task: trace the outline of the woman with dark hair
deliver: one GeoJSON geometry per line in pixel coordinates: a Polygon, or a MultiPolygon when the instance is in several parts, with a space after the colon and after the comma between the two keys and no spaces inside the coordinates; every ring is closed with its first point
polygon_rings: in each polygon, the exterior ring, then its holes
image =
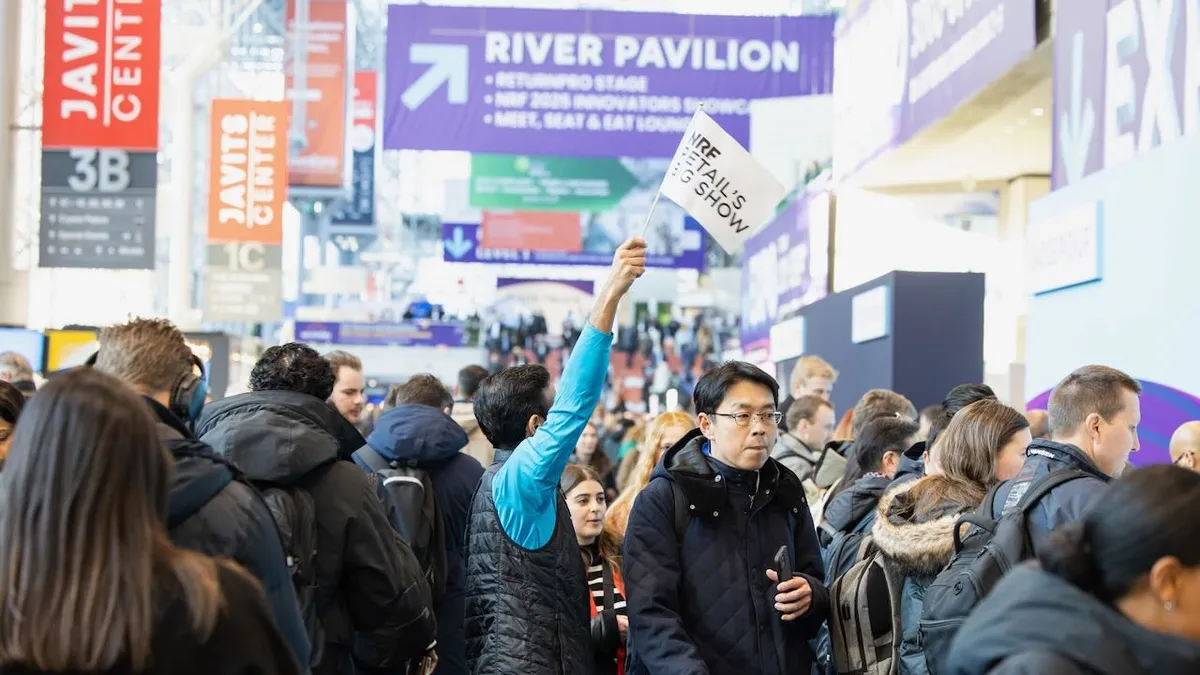
{"type": "Polygon", "coordinates": [[[900,607],[892,608],[900,613],[901,639],[895,643],[899,675],[923,675],[929,672],[919,633],[920,621],[926,590],[954,554],[953,529],[959,516],[977,507],[985,498],[990,486],[1019,472],[1025,448],[1031,441],[1026,419],[1020,412],[993,399],[985,399],[969,405],[957,412],[939,438],[927,464],[925,477],[890,488],[880,500],[872,530],[873,543],[883,555],[887,565],[903,582],[900,607]]]}
{"type": "Polygon", "coordinates": [[[8,453],[13,432],[26,400],[22,392],[7,381],[0,380],[0,464],[2,464],[8,453]]]}
{"type": "Polygon", "coordinates": [[[1051,537],[1052,545],[1039,557],[1044,569],[1021,567],[1009,573],[967,619],[954,643],[950,658],[952,674],[1021,675],[1046,672],[1058,675],[1162,675],[1200,672],[1200,521],[1194,516],[1200,509],[1200,474],[1165,464],[1133,471],[1111,484],[1084,521],[1061,526],[1051,537]]]}
{"type": "Polygon", "coordinates": [[[0,673],[82,673],[236,675],[255,673],[291,675],[301,670],[278,632],[261,587],[236,566],[175,547],[168,538],[165,522],[173,461],[159,441],[149,410],[132,390],[110,376],[87,368],[72,370],[54,379],[26,405],[0,479],[0,673]]]}
{"type": "Polygon", "coordinates": [[[624,673],[626,637],[628,626],[624,583],[620,573],[621,555],[621,540],[613,530],[605,525],[607,506],[606,494],[597,474],[590,467],[574,464],[567,466],[560,481],[560,489],[565,496],[586,568],[592,619],[591,632],[597,675],[620,675],[624,673]]]}

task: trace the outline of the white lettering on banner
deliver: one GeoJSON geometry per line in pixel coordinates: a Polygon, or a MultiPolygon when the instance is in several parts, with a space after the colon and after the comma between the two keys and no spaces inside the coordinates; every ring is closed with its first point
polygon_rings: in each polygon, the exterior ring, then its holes
{"type": "MultiPolygon", "coordinates": [[[[617,35],[611,39],[610,62],[612,66],[651,69],[799,73],[801,66],[799,42],[702,38],[617,35]]],[[[485,35],[485,62],[499,64],[572,67],[605,67],[605,40],[594,34],[539,33],[487,31],[485,35]]]]}
{"type": "Polygon", "coordinates": [[[1100,261],[1101,257],[1100,202],[1088,202],[1030,225],[1027,236],[1028,258],[1028,275],[1031,293],[1040,294],[1101,279],[1100,261]]]}
{"type": "Polygon", "coordinates": [[[253,113],[248,115],[225,115],[220,122],[220,193],[221,207],[217,217],[222,223],[233,222],[251,229],[270,226],[276,221],[272,203],[274,199],[275,179],[273,165],[276,140],[275,130],[277,121],[275,116],[253,113]]]}
{"type": "Polygon", "coordinates": [[[974,0],[914,0],[911,7],[910,18],[910,55],[913,60],[917,59],[942,38],[947,26],[953,29],[974,4],[974,0]]]}
{"type": "Polygon", "coordinates": [[[774,214],[775,208],[786,193],[786,189],[702,109],[696,112],[673,159],[662,184],[661,192],[687,211],[730,253],[739,251],[755,230],[774,214]]]}
{"type": "Polygon", "coordinates": [[[913,76],[908,88],[908,103],[915,103],[939,86],[962,67],[971,61],[998,38],[1003,33],[1005,24],[1005,6],[1001,3],[962,35],[959,39],[947,48],[913,76]]]}
{"type": "Polygon", "coordinates": [[[1136,89],[1133,71],[1125,55],[1133,55],[1140,49],[1137,24],[1138,20],[1135,2],[1124,2],[1110,9],[1107,16],[1106,47],[1105,126],[1104,161],[1107,168],[1130,159],[1136,155],[1136,143],[1132,132],[1123,131],[1123,127],[1131,124],[1136,117],[1136,89]]]}
{"type": "Polygon", "coordinates": [[[65,89],[76,94],[78,98],[63,98],[59,112],[63,120],[80,113],[91,121],[100,117],[105,126],[111,126],[114,119],[124,124],[138,119],[142,109],[140,97],[132,91],[142,84],[142,37],[130,32],[143,24],[143,17],[136,10],[143,0],[105,0],[106,22],[104,26],[103,45],[85,31],[98,31],[101,27],[101,17],[90,14],[74,14],[80,8],[97,6],[100,0],[64,0],[63,38],[64,46],[62,61],[65,67],[60,81],[65,89]]]}
{"type": "Polygon", "coordinates": [[[1148,69],[1142,112],[1140,136],[1140,151],[1145,152],[1153,147],[1153,140],[1157,129],[1160,143],[1167,143],[1179,137],[1180,129],[1174,84],[1172,79],[1171,58],[1174,52],[1177,2],[1173,0],[1141,0],[1143,28],[1148,69]]]}

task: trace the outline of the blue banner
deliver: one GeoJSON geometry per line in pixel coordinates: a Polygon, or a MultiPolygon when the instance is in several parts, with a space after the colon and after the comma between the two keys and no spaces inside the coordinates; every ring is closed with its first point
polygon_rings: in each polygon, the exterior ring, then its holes
{"type": "MultiPolygon", "coordinates": [[[[480,224],[463,224],[443,223],[442,229],[444,260],[449,262],[551,264],[556,265],[585,265],[606,266],[611,264],[617,244],[610,241],[589,250],[573,252],[535,251],[516,249],[485,248],[480,245],[480,224]]],[[[649,267],[702,269],[704,265],[704,237],[700,224],[690,217],[683,219],[680,235],[664,238],[650,237],[650,252],[646,261],[649,267]]]]}

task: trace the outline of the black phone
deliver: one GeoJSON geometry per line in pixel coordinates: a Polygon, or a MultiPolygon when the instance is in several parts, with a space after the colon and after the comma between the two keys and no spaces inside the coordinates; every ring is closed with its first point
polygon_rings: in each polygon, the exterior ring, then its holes
{"type": "Polygon", "coordinates": [[[793,578],[793,574],[788,547],[785,545],[780,547],[775,556],[774,560],[779,581],[782,582],[793,578]]]}

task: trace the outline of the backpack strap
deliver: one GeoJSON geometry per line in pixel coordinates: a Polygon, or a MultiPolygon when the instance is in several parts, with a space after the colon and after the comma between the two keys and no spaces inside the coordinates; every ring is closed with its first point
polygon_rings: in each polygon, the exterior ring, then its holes
{"type": "Polygon", "coordinates": [[[681,545],[691,518],[691,509],[686,495],[682,487],[678,485],[676,481],[672,479],[668,479],[671,486],[674,506],[674,526],[677,540],[681,545]]]}
{"type": "Polygon", "coordinates": [[[993,516],[993,506],[999,490],[1005,483],[996,483],[990,488],[984,499],[973,512],[964,514],[957,519],[952,534],[955,554],[961,553],[963,546],[961,535],[962,525],[967,524],[973,525],[994,535],[996,527],[996,520],[993,516]]]}
{"type": "Polygon", "coordinates": [[[1076,479],[1089,477],[1089,474],[1074,468],[1062,468],[1056,470],[1032,483],[1017,505],[1023,514],[1027,514],[1053,489],[1065,483],[1076,479]]]}
{"type": "Polygon", "coordinates": [[[368,445],[366,445],[353,453],[353,457],[375,472],[380,472],[392,468],[390,463],[376,451],[368,445]]]}

